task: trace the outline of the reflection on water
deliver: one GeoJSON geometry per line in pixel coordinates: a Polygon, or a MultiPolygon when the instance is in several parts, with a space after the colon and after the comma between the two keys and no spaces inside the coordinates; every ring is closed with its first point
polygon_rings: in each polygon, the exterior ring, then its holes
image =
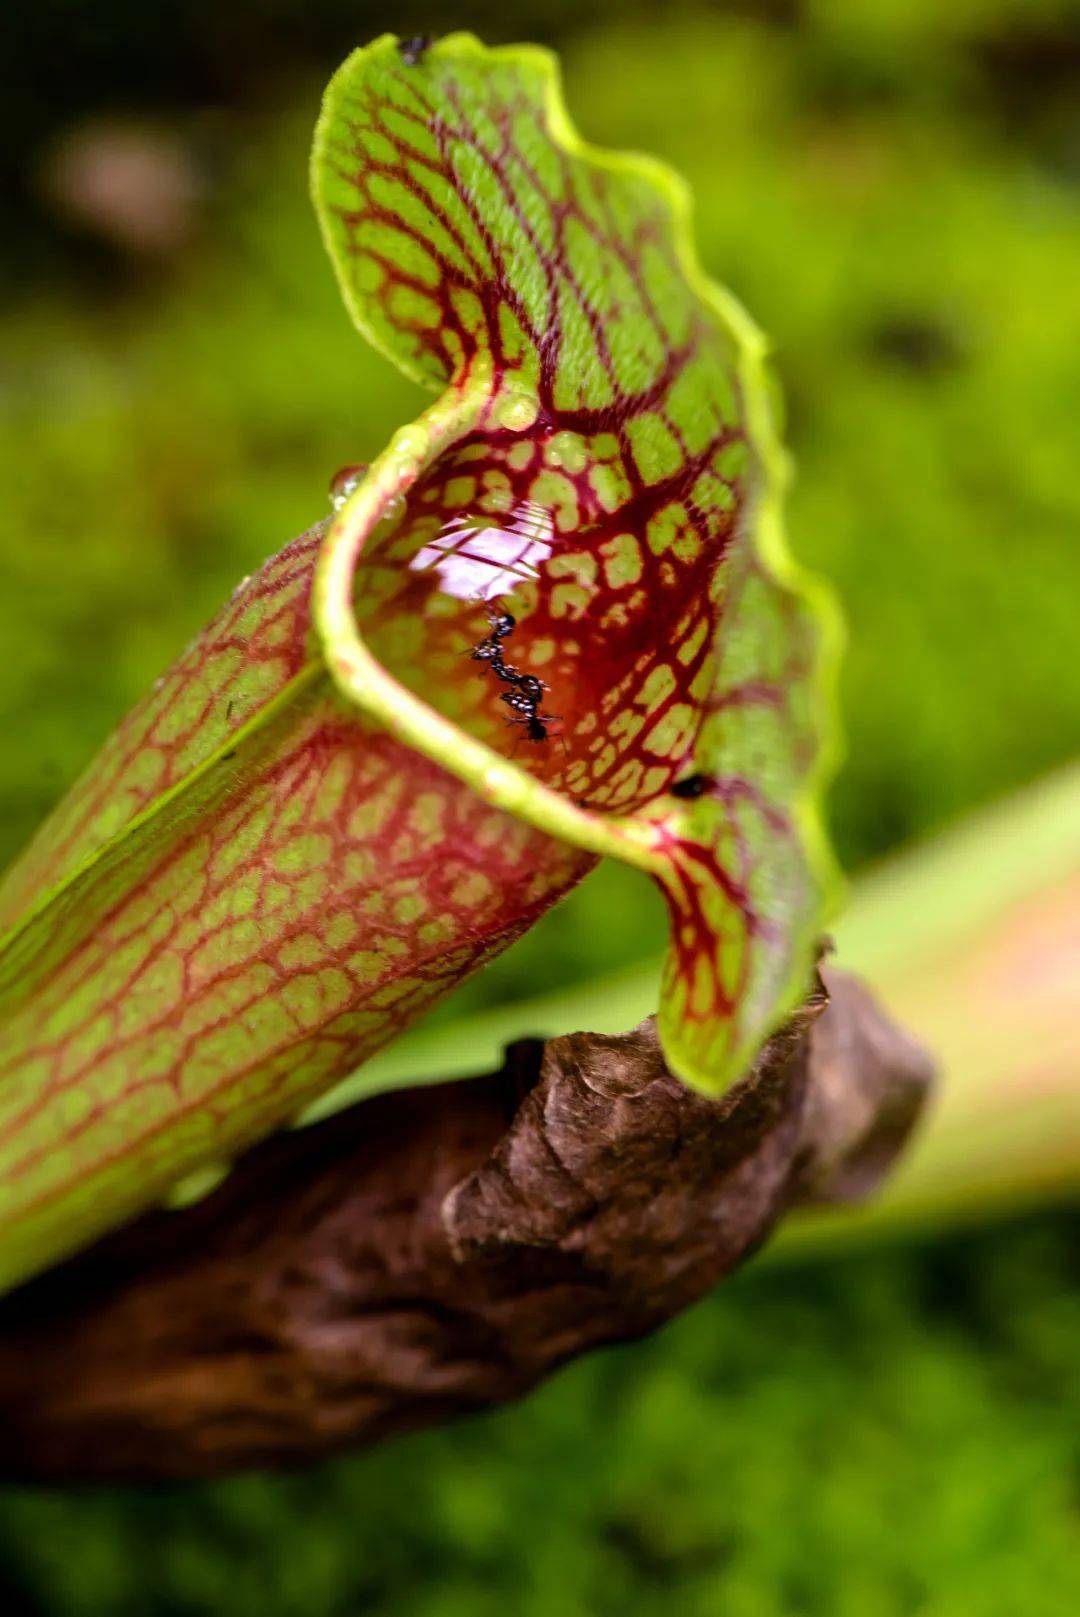
{"type": "Polygon", "coordinates": [[[530,499],[518,504],[500,526],[480,526],[474,517],[453,517],[409,562],[410,571],[435,573],[442,590],[460,600],[490,601],[540,577],[541,569],[553,553],[554,526],[551,512],[530,499]]]}

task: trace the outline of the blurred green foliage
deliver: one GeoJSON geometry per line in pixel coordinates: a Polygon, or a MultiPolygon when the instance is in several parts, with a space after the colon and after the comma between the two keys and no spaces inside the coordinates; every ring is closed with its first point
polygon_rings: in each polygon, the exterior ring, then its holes
{"type": "MultiPolygon", "coordinates": [[[[416,393],[354,335],[342,311],[306,199],[306,151],[320,87],[344,47],[381,28],[474,23],[491,37],[538,35],[562,44],[570,107],[591,140],[655,150],[684,171],[696,191],[701,255],[773,335],[799,474],[789,509],[794,547],[839,584],[851,627],[843,691],[849,757],[832,802],[838,844],[851,868],[1054,765],[1075,748],[1080,697],[1074,623],[1078,588],[1080,353],[1080,9],[1059,0],[789,0],[704,7],[462,5],[452,18],[328,0],[170,4],[152,12],[169,54],[137,5],[15,0],[25,60],[7,101],[23,203],[14,244],[0,332],[0,454],[6,477],[0,557],[0,863],[13,854],[114,722],[253,565],[324,513],[326,481],[340,463],[370,457],[416,408],[416,393]],[[33,211],[48,141],[66,120],[155,107],[191,151],[203,188],[192,232],[173,254],[139,263],[33,211]],[[51,101],[35,85],[41,59],[63,89],[51,101]]],[[[593,1358],[516,1411],[287,1480],[257,1479],[169,1494],[9,1495],[0,1509],[0,1585],[13,1609],[60,1613],[457,1614],[808,1613],[865,1617],[1054,1617],[1080,1604],[1075,1535],[1077,1306],[1064,1298],[1068,1248],[1062,1227],[1047,1222],[924,1252],[882,1254],[804,1273],[746,1274],[651,1344],[593,1358]]],[[[634,873],[605,869],[459,998],[457,1009],[532,992],[647,954],[663,933],[656,900],[634,873]]]]}
{"type": "Polygon", "coordinates": [[[287,1478],[250,1477],[186,1488],[99,1493],[10,1493],[0,1511],[0,1558],[15,1611],[73,1617],[489,1617],[1019,1617],[1073,1617],[1080,1597],[1074,1486],[1080,1391],[1075,1369],[1080,1313],[1066,1233],[1042,1223],[955,1242],[946,1250],[880,1254],[795,1272],[746,1272],[650,1342],[578,1363],[520,1407],[287,1478]]]}
{"type": "MultiPolygon", "coordinates": [[[[693,183],[703,261],[741,295],[774,339],[798,470],[789,519],[797,551],[837,581],[852,633],[843,691],[849,758],[832,800],[838,847],[850,868],[1057,763],[1075,743],[1080,677],[1071,634],[1080,566],[1074,424],[1080,411],[1080,215],[1075,204],[1080,137],[1059,111],[1065,93],[1024,86],[1025,29],[1039,25],[1060,48],[1072,7],[979,0],[957,7],[822,3],[723,16],[672,9],[672,21],[619,20],[572,37],[564,50],[569,101],[586,134],[605,145],[641,145],[671,159],[693,183]]],[[[339,302],[306,199],[306,151],[325,64],[277,104],[174,115],[209,180],[193,238],[165,264],[134,266],[99,249],[79,260],[94,271],[75,283],[53,269],[8,299],[0,380],[0,453],[6,466],[5,588],[0,594],[0,718],[18,743],[0,751],[0,861],[13,854],[102,736],[246,572],[325,510],[325,482],[341,462],[370,457],[416,408],[416,393],[352,332],[339,302]]],[[[618,872],[600,878],[600,901],[552,922],[554,934],[504,964],[473,997],[496,998],[562,977],[645,953],[660,939],[658,910],[635,876],[618,872]],[[610,938],[593,921],[614,897],[632,921],[610,938]],[[571,934],[590,932],[584,956],[571,934]]]]}

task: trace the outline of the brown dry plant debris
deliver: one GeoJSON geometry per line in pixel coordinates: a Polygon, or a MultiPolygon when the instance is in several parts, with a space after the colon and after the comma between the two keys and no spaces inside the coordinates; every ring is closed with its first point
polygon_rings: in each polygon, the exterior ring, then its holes
{"type": "Polygon", "coordinates": [[[648,1333],[704,1293],[757,1247],[791,1205],[865,1196],[881,1178],[910,1132],[931,1083],[931,1063],[853,977],[828,968],[806,1004],[767,1044],[744,1079],[719,1102],[692,1093],[666,1071],[651,1019],[618,1038],[582,1033],[512,1046],[499,1073],[373,1098],[301,1131],[280,1134],[251,1150],[213,1194],[183,1211],[151,1214],[0,1302],[0,1470],[9,1477],[63,1480],[183,1477],[306,1460],[519,1397],[564,1361],[599,1345],[648,1333]]]}

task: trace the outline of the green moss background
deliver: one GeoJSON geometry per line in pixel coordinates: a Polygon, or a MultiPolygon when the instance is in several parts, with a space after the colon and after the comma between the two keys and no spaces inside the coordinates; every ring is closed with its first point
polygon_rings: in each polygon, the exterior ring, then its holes
{"type": "MultiPolygon", "coordinates": [[[[840,585],[851,628],[843,691],[849,758],[832,800],[836,841],[851,870],[1037,775],[1074,752],[1080,727],[1078,422],[1080,401],[1080,7],[1056,0],[772,0],[695,8],[606,3],[381,7],[357,0],[165,0],[150,8],[130,0],[10,0],[9,80],[0,99],[4,302],[0,320],[0,648],[0,861],[13,855],[108,729],[248,570],[324,512],[330,473],[381,448],[390,426],[415,414],[415,392],[355,337],[340,306],[306,198],[306,152],[321,84],[348,46],[386,27],[474,25],[489,38],[540,37],[560,45],[576,121],[594,141],[651,148],[684,170],[696,191],[701,255],[773,335],[799,473],[789,511],[795,548],[840,585]],[[180,140],[200,189],[190,226],[172,252],[141,258],[86,228],[48,199],[57,144],[104,117],[133,119],[180,140]]],[[[10,1489],[0,1499],[0,1593],[7,1610],[107,1617],[382,1613],[389,1617],[618,1614],[1051,1617],[1080,1606],[1075,1235],[1064,1214],[990,1232],[793,1268],[748,1271],[649,1344],[599,1355],[565,1373],[521,1408],[287,1479],[254,1478],[181,1490],[69,1494],[10,1489]]],[[[662,926],[652,894],[630,873],[605,869],[441,1014],[529,994],[653,952],[662,926]]]]}

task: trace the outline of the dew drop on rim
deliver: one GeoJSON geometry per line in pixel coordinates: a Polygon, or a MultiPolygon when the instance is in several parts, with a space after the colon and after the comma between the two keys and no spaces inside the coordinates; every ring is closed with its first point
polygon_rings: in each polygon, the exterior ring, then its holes
{"type": "Polygon", "coordinates": [[[335,512],[340,510],[356,490],[368,469],[367,465],[358,463],[344,465],[334,475],[330,481],[328,493],[331,507],[335,512]]]}

